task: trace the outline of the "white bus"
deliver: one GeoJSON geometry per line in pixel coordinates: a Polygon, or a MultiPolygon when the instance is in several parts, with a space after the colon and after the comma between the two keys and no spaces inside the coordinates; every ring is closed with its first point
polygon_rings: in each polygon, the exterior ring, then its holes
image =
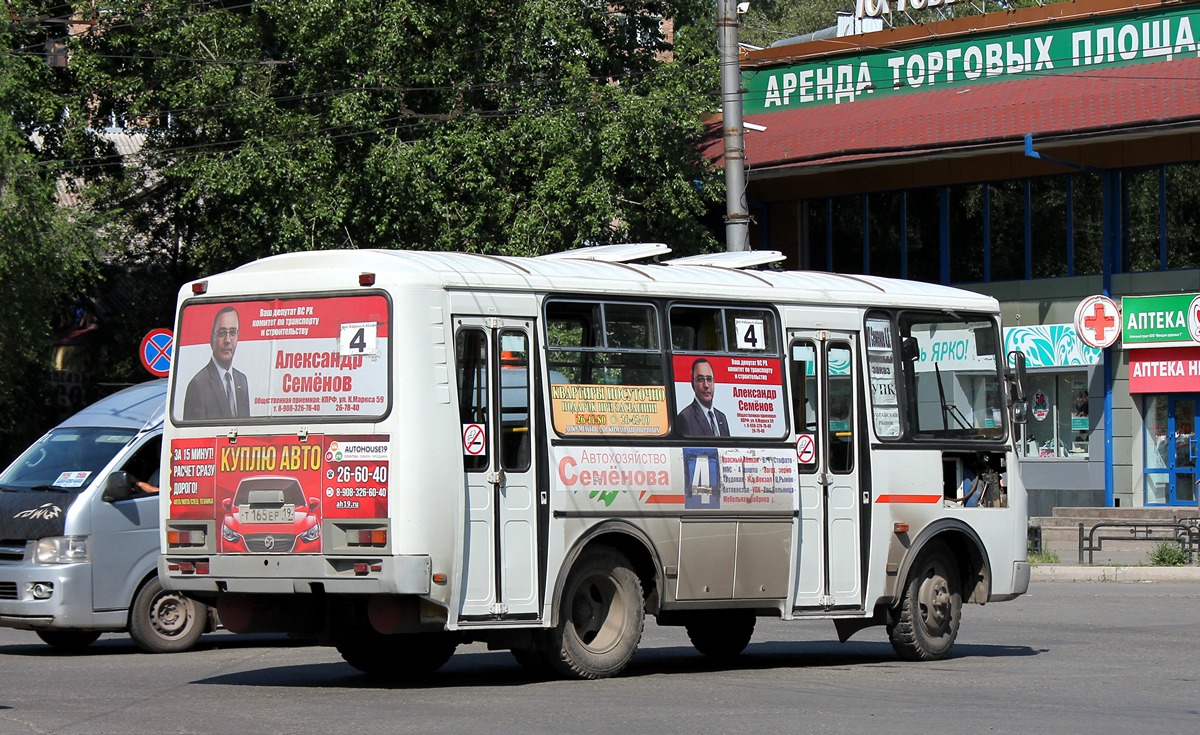
{"type": "Polygon", "coordinates": [[[954,288],[882,278],[753,268],[782,257],[777,253],[726,253],[647,263],[670,252],[663,244],[600,246],[533,258],[438,252],[326,251],[273,256],[187,285],[180,294],[164,448],[160,576],[166,586],[215,607],[230,631],[286,631],[336,646],[349,664],[374,676],[408,676],[436,669],[465,641],[508,650],[531,671],[593,679],[618,674],[634,655],[648,614],[661,625],[682,625],[700,653],[725,659],[743,651],[759,617],[833,620],[840,640],[867,626],[884,625],[901,658],[929,660],[947,656],[958,634],[962,603],[1010,600],[1028,590],[1026,497],[1013,453],[1012,421],[1022,419],[1021,362],[1006,367],[996,300],[954,288]]]}

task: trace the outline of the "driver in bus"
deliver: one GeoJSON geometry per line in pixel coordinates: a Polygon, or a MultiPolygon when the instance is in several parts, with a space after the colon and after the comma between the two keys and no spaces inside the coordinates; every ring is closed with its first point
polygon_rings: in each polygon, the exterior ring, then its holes
{"type": "Polygon", "coordinates": [[[214,319],[210,341],[213,358],[188,382],[184,401],[183,416],[184,420],[197,420],[223,418],[249,417],[249,395],[246,375],[231,366],[238,345],[239,315],[234,306],[226,306],[217,313],[214,319]]]}
{"type": "Polygon", "coordinates": [[[706,358],[698,358],[693,362],[691,370],[691,383],[695,397],[692,403],[678,414],[676,422],[680,432],[688,436],[730,436],[726,415],[712,406],[715,384],[713,367],[706,358]]]}

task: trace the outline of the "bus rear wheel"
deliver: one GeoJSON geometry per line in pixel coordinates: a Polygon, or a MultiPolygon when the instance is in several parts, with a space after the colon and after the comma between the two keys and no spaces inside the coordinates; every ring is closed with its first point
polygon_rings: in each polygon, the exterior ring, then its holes
{"type": "Polygon", "coordinates": [[[962,591],[958,567],[945,545],[937,542],[923,550],[909,575],[903,597],[895,616],[895,622],[887,626],[888,633],[893,648],[902,659],[925,661],[940,660],[947,656],[956,639],[961,619],[962,591]]]}
{"type": "Polygon", "coordinates": [[[725,611],[699,612],[691,615],[685,625],[689,639],[698,652],[708,657],[719,660],[726,660],[734,658],[744,650],[750,641],[755,627],[756,617],[752,610],[727,610],[725,611]]]}
{"type": "Polygon", "coordinates": [[[615,549],[602,547],[586,551],[570,572],[563,592],[557,625],[550,632],[545,658],[555,671],[566,677],[582,679],[599,679],[617,675],[629,664],[639,644],[644,624],[644,598],[640,580],[627,558],[615,549]]]}
{"type": "Polygon", "coordinates": [[[344,642],[337,645],[337,650],[346,662],[359,671],[376,678],[396,680],[410,678],[433,672],[442,667],[453,655],[457,647],[457,639],[447,634],[429,633],[376,636],[344,642]]]}

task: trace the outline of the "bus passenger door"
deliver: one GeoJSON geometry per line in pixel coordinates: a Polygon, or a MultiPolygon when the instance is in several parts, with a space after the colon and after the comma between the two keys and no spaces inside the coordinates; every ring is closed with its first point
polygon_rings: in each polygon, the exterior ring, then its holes
{"type": "Polygon", "coordinates": [[[536,446],[532,407],[530,370],[532,323],[524,320],[456,317],[456,368],[467,499],[459,614],[461,619],[536,618],[540,610],[537,538],[538,502],[535,479],[536,446]]]}
{"type": "Polygon", "coordinates": [[[859,481],[861,447],[866,437],[859,437],[856,335],[836,332],[791,333],[790,376],[793,414],[796,418],[798,468],[800,473],[800,521],[794,608],[797,613],[862,609],[862,534],[863,504],[870,502],[859,481]]]}

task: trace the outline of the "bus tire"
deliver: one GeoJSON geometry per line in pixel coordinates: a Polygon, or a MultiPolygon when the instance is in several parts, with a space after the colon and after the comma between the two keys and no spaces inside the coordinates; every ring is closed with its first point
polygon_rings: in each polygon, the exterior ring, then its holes
{"type": "Polygon", "coordinates": [[[925,661],[941,660],[947,656],[956,639],[961,619],[962,593],[958,566],[945,545],[941,543],[933,543],[921,551],[916,563],[910,571],[900,606],[895,611],[895,622],[887,626],[890,641],[897,654],[904,660],[925,661]]]}
{"type": "Polygon", "coordinates": [[[97,631],[83,630],[39,630],[35,632],[41,640],[59,651],[67,653],[75,653],[81,651],[97,640],[101,634],[97,631]]]}
{"type": "Polygon", "coordinates": [[[687,633],[692,644],[698,652],[707,657],[719,660],[729,660],[739,655],[751,641],[757,619],[752,610],[726,610],[724,611],[698,612],[691,615],[685,624],[687,633]]]}
{"type": "Polygon", "coordinates": [[[165,590],[156,575],[148,580],[137,593],[130,614],[129,634],[138,648],[147,653],[168,653],[185,651],[194,646],[205,631],[208,619],[208,610],[205,605],[184,596],[178,592],[165,590]]]}
{"type": "Polygon", "coordinates": [[[357,670],[372,677],[389,680],[403,680],[431,673],[442,667],[455,653],[458,643],[457,639],[450,635],[434,633],[420,634],[401,634],[382,636],[375,636],[339,643],[336,648],[344,661],[357,670]]]}
{"type": "Polygon", "coordinates": [[[599,679],[617,675],[629,664],[639,644],[644,624],[644,599],[640,580],[626,557],[614,548],[598,547],[585,552],[572,569],[563,591],[557,624],[549,633],[549,645],[546,650],[546,660],[556,672],[566,677],[580,679],[599,679]]]}

